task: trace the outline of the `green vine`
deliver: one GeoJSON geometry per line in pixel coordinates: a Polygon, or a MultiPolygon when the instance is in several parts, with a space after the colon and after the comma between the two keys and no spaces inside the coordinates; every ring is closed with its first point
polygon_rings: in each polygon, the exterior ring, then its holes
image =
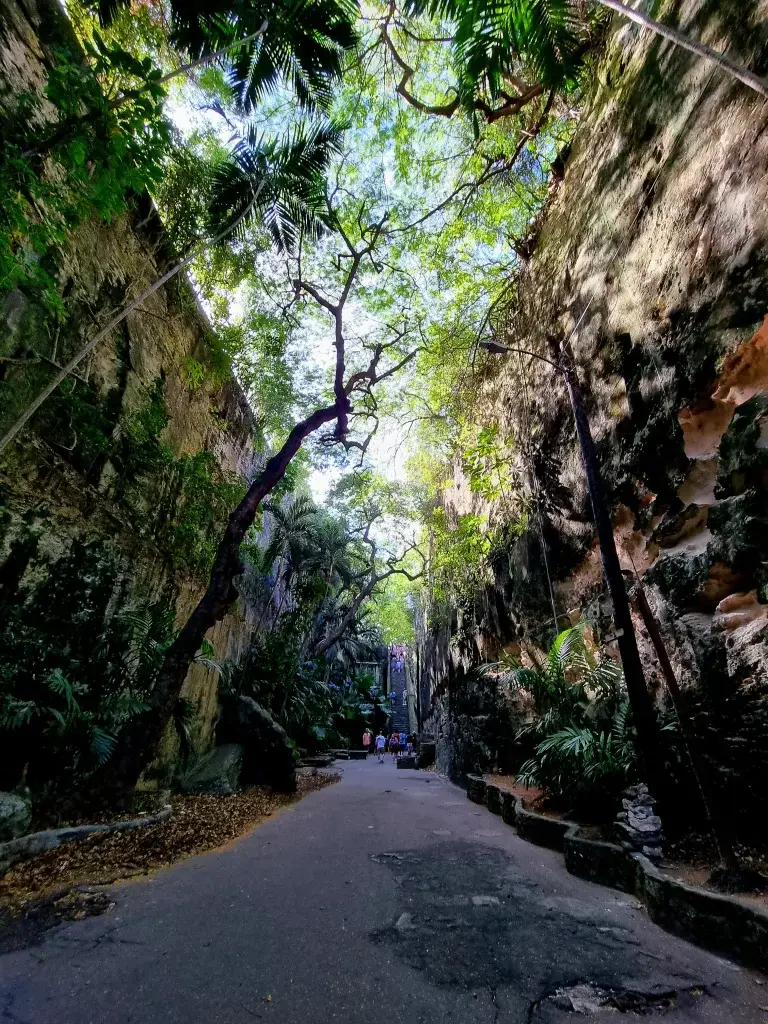
{"type": "Polygon", "coordinates": [[[138,60],[120,46],[108,44],[96,33],[93,43],[85,42],[86,55],[59,47],[53,51],[54,66],[50,69],[43,98],[26,93],[18,95],[14,108],[0,122],[0,283],[0,294],[19,288],[62,317],[65,313],[50,258],[75,228],[92,216],[109,223],[126,209],[129,195],[150,189],[162,174],[162,159],[170,143],[169,129],[162,115],[163,88],[159,83],[160,74],[149,59],[138,60]],[[104,88],[132,90],[130,101],[118,106],[109,100],[104,88]],[[56,117],[47,116],[51,105],[56,117]]]}

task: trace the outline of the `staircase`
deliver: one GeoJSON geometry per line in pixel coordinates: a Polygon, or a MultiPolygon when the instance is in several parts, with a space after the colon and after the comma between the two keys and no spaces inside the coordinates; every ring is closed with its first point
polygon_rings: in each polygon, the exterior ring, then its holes
{"type": "Polygon", "coordinates": [[[403,694],[406,688],[406,673],[404,668],[398,671],[392,669],[390,676],[390,693],[394,693],[396,697],[393,705],[390,701],[390,710],[391,714],[390,727],[391,732],[410,733],[410,728],[407,704],[403,704],[403,694]]]}

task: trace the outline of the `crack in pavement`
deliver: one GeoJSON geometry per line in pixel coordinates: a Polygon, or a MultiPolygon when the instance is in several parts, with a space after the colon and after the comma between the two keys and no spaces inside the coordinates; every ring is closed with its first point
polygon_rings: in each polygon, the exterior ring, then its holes
{"type": "Polygon", "coordinates": [[[603,910],[574,899],[552,900],[520,873],[513,860],[501,849],[459,840],[410,850],[384,851],[370,855],[373,861],[390,870],[397,878],[399,897],[390,923],[368,933],[371,942],[389,946],[396,956],[436,986],[471,990],[486,987],[498,1009],[496,994],[499,989],[525,1002],[530,1020],[541,1002],[572,986],[589,985],[616,1010],[622,1002],[647,1007],[654,998],[659,1008],[670,992],[707,989],[701,979],[677,970],[673,961],[661,967],[637,957],[639,941],[628,928],[618,927],[603,910]]]}

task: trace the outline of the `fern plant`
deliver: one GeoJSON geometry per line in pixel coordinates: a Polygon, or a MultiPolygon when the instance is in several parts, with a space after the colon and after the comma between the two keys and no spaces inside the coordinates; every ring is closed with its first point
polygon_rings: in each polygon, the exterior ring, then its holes
{"type": "Polygon", "coordinates": [[[620,666],[609,657],[594,657],[586,642],[584,626],[580,624],[559,634],[549,651],[545,662],[536,668],[526,668],[509,658],[485,669],[501,673],[501,682],[511,690],[522,691],[530,695],[535,714],[533,720],[518,732],[518,740],[533,750],[518,769],[517,780],[524,785],[542,788],[553,797],[586,812],[599,816],[611,810],[621,790],[633,776],[636,761],[629,705],[620,666]]]}
{"type": "Polygon", "coordinates": [[[69,554],[54,563],[40,562],[45,569],[44,582],[26,598],[5,606],[0,631],[0,788],[16,786],[26,764],[28,783],[37,795],[48,793],[55,804],[57,795],[75,789],[112,755],[117,737],[127,723],[144,711],[158,666],[174,634],[173,609],[165,602],[139,604],[138,595],[130,595],[123,567],[101,546],[75,543],[69,554]],[[78,609],[73,620],[71,608],[78,609]]]}

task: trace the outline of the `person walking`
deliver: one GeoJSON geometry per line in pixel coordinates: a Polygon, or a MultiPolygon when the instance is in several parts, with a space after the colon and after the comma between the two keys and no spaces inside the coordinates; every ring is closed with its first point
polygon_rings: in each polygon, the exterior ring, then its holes
{"type": "Polygon", "coordinates": [[[366,728],[366,730],[364,731],[362,739],[363,747],[367,756],[370,752],[371,745],[372,739],[372,734],[370,729],[366,728]]]}
{"type": "Polygon", "coordinates": [[[376,738],[375,743],[376,750],[378,757],[378,763],[384,763],[384,757],[386,741],[384,736],[380,731],[376,738]]]}
{"type": "Polygon", "coordinates": [[[393,763],[396,763],[399,750],[399,745],[400,741],[398,732],[393,732],[390,737],[389,745],[389,749],[393,756],[393,763]]]}

